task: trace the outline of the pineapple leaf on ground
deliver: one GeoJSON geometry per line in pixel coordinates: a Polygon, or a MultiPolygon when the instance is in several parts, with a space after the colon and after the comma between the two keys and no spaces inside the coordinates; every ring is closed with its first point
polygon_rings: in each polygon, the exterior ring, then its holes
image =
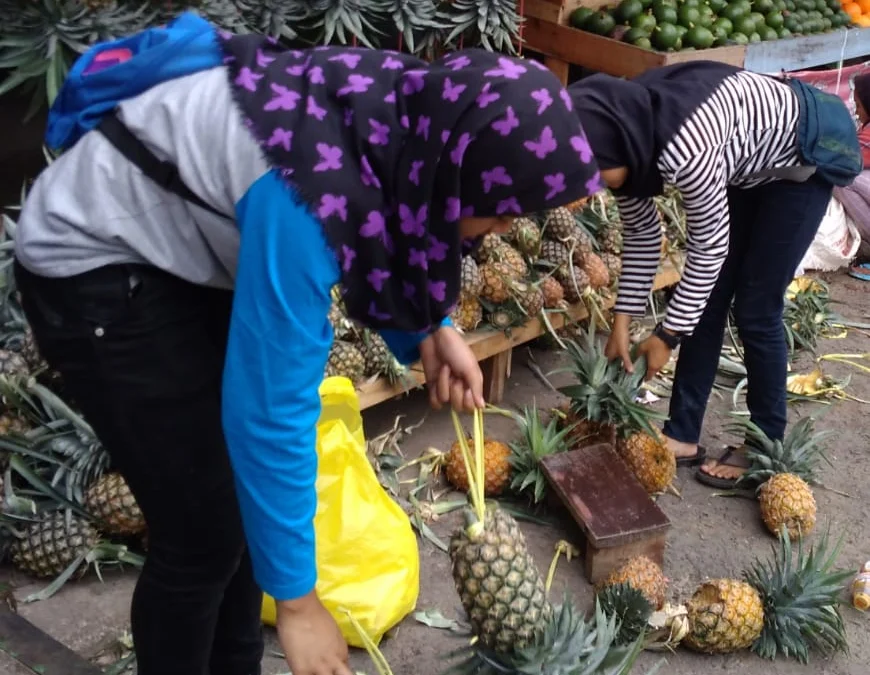
{"type": "Polygon", "coordinates": [[[798,543],[797,555],[794,554],[788,532],[783,527],[778,544],[773,545],[773,557],[766,561],[757,560],[744,574],[744,579],[760,593],[764,606],[764,625],[761,635],[752,646],[752,651],[763,658],[773,659],[780,654],[794,658],[804,664],[808,663],[810,650],[815,649],[826,655],[848,651],[845,629],[839,606],[843,585],[853,574],[853,570],[833,570],[834,565],[842,547],[845,533],[829,551],[829,529],[806,551],[801,539],[798,543]]]}
{"type": "Polygon", "coordinates": [[[547,482],[540,465],[541,459],[568,450],[567,438],[577,425],[571,425],[559,430],[558,420],[554,415],[545,426],[540,418],[540,414],[534,401],[531,407],[525,407],[523,413],[514,416],[520,431],[520,438],[510,443],[511,453],[509,461],[514,469],[511,488],[520,494],[529,493],[534,503],[540,502],[544,498],[547,482]]]}
{"type": "Polygon", "coordinates": [[[609,617],[617,617],[617,634],[614,642],[619,645],[628,645],[645,636],[647,629],[647,622],[653,611],[653,606],[644,596],[642,592],[626,583],[622,583],[607,586],[597,593],[596,598],[605,614],[609,617]]]}

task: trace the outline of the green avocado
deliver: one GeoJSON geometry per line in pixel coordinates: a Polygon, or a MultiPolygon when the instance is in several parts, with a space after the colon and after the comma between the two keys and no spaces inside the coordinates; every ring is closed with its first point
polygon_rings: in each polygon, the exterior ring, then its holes
{"type": "Polygon", "coordinates": [[[684,38],[684,43],[691,47],[698,49],[705,49],[711,47],[716,39],[714,35],[708,28],[701,26],[696,26],[689,29],[684,38]]]}
{"type": "Polygon", "coordinates": [[[627,43],[633,44],[641,38],[649,38],[649,33],[641,29],[637,28],[630,28],[623,36],[622,40],[627,43]]]}
{"type": "Polygon", "coordinates": [[[653,5],[653,12],[658,24],[666,23],[669,24],[676,24],[678,21],[678,16],[676,8],[670,5],[663,4],[657,7],[653,5]]]}
{"type": "Polygon", "coordinates": [[[630,27],[642,30],[647,34],[649,34],[653,31],[657,24],[655,17],[650,13],[643,13],[633,18],[630,27]]]}
{"type": "Polygon", "coordinates": [[[687,28],[689,28],[699,23],[701,16],[700,10],[696,7],[683,4],[678,10],[678,18],[679,24],[687,28]]]}
{"type": "Polygon", "coordinates": [[[749,16],[744,16],[734,22],[735,31],[742,33],[749,36],[756,31],[756,23],[754,19],[749,16]]]}
{"type": "Polygon", "coordinates": [[[728,4],[727,0],[709,0],[707,5],[714,13],[718,15],[728,4]]]}
{"type": "Polygon", "coordinates": [[[745,45],[749,43],[749,39],[744,33],[736,32],[731,34],[730,38],[735,44],[740,45],[745,45]]]}
{"type": "Polygon", "coordinates": [[[779,39],[784,39],[788,38],[793,37],[793,36],[792,32],[788,29],[784,27],[778,30],[778,35],[779,39]]]}
{"type": "Polygon", "coordinates": [[[622,0],[616,8],[614,14],[615,19],[622,23],[628,24],[637,16],[643,12],[643,7],[639,0],[622,0]]]}
{"type": "Polygon", "coordinates": [[[746,12],[744,7],[736,2],[727,5],[719,14],[720,17],[726,18],[736,25],[736,22],[745,16],[749,12],[746,12]]]}
{"type": "Polygon", "coordinates": [[[571,13],[569,20],[572,26],[579,29],[584,29],[589,19],[596,12],[588,7],[579,7],[571,13]]]}
{"type": "Polygon", "coordinates": [[[585,29],[593,33],[604,36],[610,33],[616,25],[615,19],[608,13],[604,11],[598,11],[588,18],[585,29]]]}
{"type": "Polygon", "coordinates": [[[784,23],[784,18],[782,13],[778,11],[772,11],[767,14],[765,18],[765,22],[767,26],[774,29],[778,29],[782,27],[784,23]]]}
{"type": "Polygon", "coordinates": [[[778,39],[778,35],[777,30],[768,26],[763,26],[759,32],[760,36],[763,41],[769,41],[778,39]]]}
{"type": "Polygon", "coordinates": [[[668,23],[662,23],[660,22],[652,33],[651,40],[656,49],[664,51],[670,49],[674,49],[679,39],[679,35],[675,25],[668,23]]]}
{"type": "Polygon", "coordinates": [[[642,37],[631,43],[635,46],[643,49],[652,50],[652,43],[648,37],[642,37]]]}

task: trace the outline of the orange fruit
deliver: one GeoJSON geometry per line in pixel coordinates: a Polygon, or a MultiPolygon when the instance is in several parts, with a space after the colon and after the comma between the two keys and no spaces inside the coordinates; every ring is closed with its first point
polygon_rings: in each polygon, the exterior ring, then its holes
{"type": "Polygon", "coordinates": [[[862,14],[870,14],[870,0],[858,0],[857,4],[861,10],[862,14]]]}
{"type": "Polygon", "coordinates": [[[847,2],[843,7],[844,11],[855,21],[862,16],[862,11],[859,5],[855,2],[847,2]]]}

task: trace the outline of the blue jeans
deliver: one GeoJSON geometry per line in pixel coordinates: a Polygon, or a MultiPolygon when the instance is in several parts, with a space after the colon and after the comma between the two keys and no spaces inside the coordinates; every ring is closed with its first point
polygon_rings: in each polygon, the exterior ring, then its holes
{"type": "Polygon", "coordinates": [[[691,336],[683,340],[678,359],[668,420],[663,433],[677,441],[694,444],[699,441],[703,419],[716,374],[729,311],[733,300],[736,325],[743,347],[748,380],[747,405],[753,422],[773,439],[783,439],[787,420],[786,407],[787,349],[782,321],[785,292],[799,264],[814,238],[832,194],[832,185],[814,176],[804,183],[781,181],[748,189],[729,188],[730,234],[729,253],[700,320],[691,336]]]}

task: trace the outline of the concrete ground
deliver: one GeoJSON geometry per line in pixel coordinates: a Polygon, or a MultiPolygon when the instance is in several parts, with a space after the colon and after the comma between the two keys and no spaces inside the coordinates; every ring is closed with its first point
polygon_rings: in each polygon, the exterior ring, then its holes
{"type": "MultiPolygon", "coordinates": [[[[693,481],[692,469],[680,469],[675,483],[683,498],[666,494],[658,502],[674,523],[668,539],[665,570],[671,581],[671,600],[685,600],[703,578],[724,576],[737,577],[758,556],[769,556],[772,539],[759,520],[757,503],[746,499],[717,497],[712,490],[693,481]]],[[[833,467],[823,466],[821,487],[815,489],[821,527],[829,519],[833,534],[847,533],[839,565],[854,570],[870,558],[868,534],[870,455],[870,426],[864,404],[853,401],[836,401],[829,407],[814,402],[791,406],[792,417],[827,412],[817,427],[838,430],[828,446],[833,467]]],[[[19,607],[22,615],[85,657],[107,663],[117,651],[117,643],[128,628],[128,605],[135,578],[134,572],[107,573],[102,582],[93,577],[68,585],[52,599],[19,607]]],[[[870,618],[846,606],[843,611],[852,653],[827,660],[815,654],[808,667],[783,658],[771,663],[748,653],[719,657],[700,656],[683,649],[669,656],[660,673],[675,675],[728,672],[744,675],[782,675],[807,672],[822,675],[867,675],[870,650],[870,618]]],[[[396,675],[437,675],[445,667],[444,654],[459,646],[461,640],[447,631],[426,627],[409,616],[381,646],[396,675]]],[[[421,580],[418,610],[438,609],[447,618],[461,617],[461,608],[454,590],[447,556],[426,541],[420,541],[421,580]]],[[[512,377],[507,388],[505,407],[530,403],[534,396],[541,408],[551,407],[560,400],[535,377],[528,364],[531,357],[545,373],[560,364],[558,353],[521,348],[515,351],[512,377]]],[[[836,311],[853,320],[870,322],[870,286],[841,274],[830,278],[836,311]]],[[[406,400],[384,404],[366,413],[366,428],[369,438],[390,428],[397,414],[404,414],[406,423],[416,421],[428,412],[424,395],[417,394],[406,400]]],[[[454,436],[448,414],[429,413],[425,423],[408,438],[401,449],[410,458],[431,446],[447,450],[454,436]]],[[[574,536],[569,528],[523,523],[523,529],[540,567],[547,568],[556,541],[574,536]]],[[[714,454],[731,439],[721,430],[732,401],[730,391],[712,399],[702,441],[714,454]]],[[[560,561],[553,592],[557,596],[566,586],[585,609],[593,597],[582,573],[582,560],[560,561]]],[[[870,334],[853,328],[845,339],[822,341],[818,353],[870,353],[870,334]]],[[[839,378],[851,375],[848,393],[870,401],[870,378],[864,373],[836,363],[824,363],[825,372],[839,378]]],[[[264,675],[286,673],[288,668],[278,654],[273,630],[268,628],[264,675]]],[[[507,441],[512,430],[510,421],[488,415],[487,434],[507,441]]],[[[445,541],[458,522],[454,513],[430,525],[445,541]]],[[[5,578],[17,585],[16,594],[21,598],[36,587],[27,579],[6,570],[5,578]]],[[[354,668],[371,674],[375,671],[364,652],[355,652],[352,658],[354,668]]],[[[26,672],[0,654],[0,674],[18,675],[26,672]]],[[[645,652],[634,672],[643,673],[663,655],[645,652]]],[[[794,366],[803,373],[811,369],[812,357],[803,355],[794,366]]],[[[552,377],[556,385],[565,382],[565,375],[552,377]]]]}

